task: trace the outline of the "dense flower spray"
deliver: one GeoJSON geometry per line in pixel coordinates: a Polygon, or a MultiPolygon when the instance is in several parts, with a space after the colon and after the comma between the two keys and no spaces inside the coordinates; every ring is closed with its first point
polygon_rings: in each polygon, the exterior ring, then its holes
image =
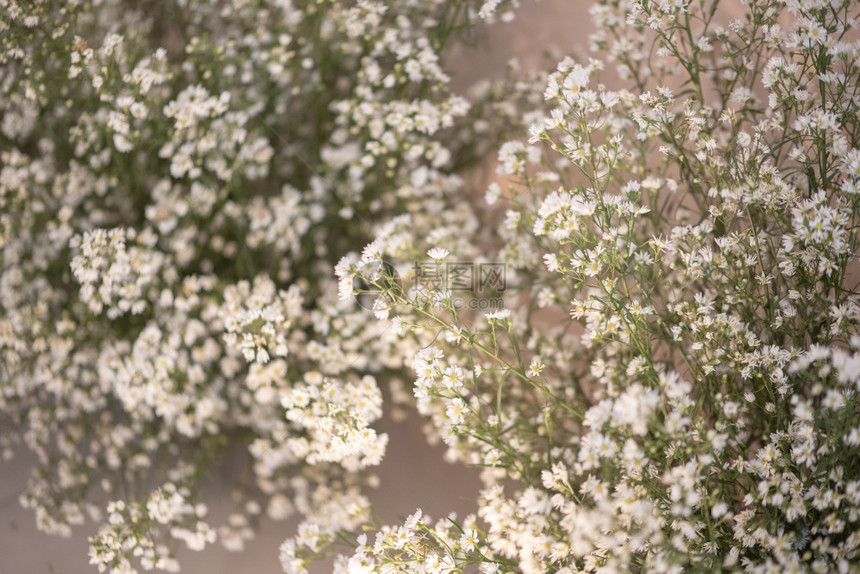
{"type": "Polygon", "coordinates": [[[314,523],[301,532],[330,533],[360,525],[369,515],[363,489],[385,453],[387,438],[372,427],[382,414],[380,375],[402,365],[392,336],[353,302],[339,302],[332,266],[346,253],[372,239],[372,226],[408,209],[415,196],[444,197],[459,185],[458,171],[478,161],[515,117],[499,104],[499,90],[489,87],[467,99],[453,93],[439,62],[444,49],[459,40],[481,7],[471,2],[352,2],[292,0],[127,2],[116,0],[1,0],[0,9],[0,422],[21,432],[0,434],[5,456],[22,441],[39,459],[21,501],[33,510],[40,530],[62,535],[89,518],[100,526],[89,547],[91,562],[100,571],[177,570],[173,549],[178,541],[197,551],[218,540],[230,549],[242,549],[260,513],[282,520],[296,510],[314,523]],[[237,466],[233,512],[224,524],[211,523],[199,489],[207,474],[227,457],[237,466]]]}
{"type": "Polygon", "coordinates": [[[262,512],[278,520],[298,511],[303,523],[279,550],[284,571],[303,574],[314,559],[334,555],[337,572],[782,572],[852,572],[860,562],[860,314],[856,289],[860,187],[858,3],[851,1],[596,1],[589,54],[563,58],[549,74],[517,76],[463,98],[451,92],[441,56],[475,21],[511,20],[516,1],[305,2],[286,0],[141,2],[132,10],[120,0],[0,2],[0,331],[0,417],[22,432],[0,436],[6,454],[22,441],[39,459],[22,499],[44,531],[62,535],[89,518],[100,526],[90,545],[90,560],[100,571],[177,570],[176,542],[198,551],[216,542],[241,550],[262,512]],[[364,489],[384,455],[388,438],[373,429],[389,397],[423,419],[428,440],[445,442],[448,461],[483,468],[477,513],[433,520],[419,510],[397,525],[377,524],[364,489]],[[235,510],[224,524],[213,524],[198,490],[209,468],[236,451],[245,458],[237,477],[235,510]],[[498,166],[482,206],[463,176],[488,157],[498,166]],[[411,395],[397,386],[411,378],[411,395]]]}
{"type": "MultiPolygon", "coordinates": [[[[545,107],[525,114],[530,138],[503,144],[498,154],[498,180],[489,187],[486,202],[506,212],[494,237],[481,236],[487,227],[475,224],[475,241],[442,233],[439,220],[414,211],[400,233],[381,227],[373,251],[362,255],[363,267],[344,259],[338,271],[344,283],[378,260],[425,260],[450,251],[448,260],[502,261],[506,272],[505,309],[479,314],[460,305],[447,267],[447,282],[429,283],[420,267],[402,286],[377,281],[375,289],[404,340],[419,341],[413,360],[415,399],[432,435],[443,437],[451,459],[485,468],[478,516],[432,522],[419,514],[358,541],[356,552],[339,563],[343,571],[457,571],[475,563],[485,572],[855,571],[858,563],[860,490],[857,252],[860,46],[856,40],[856,2],[750,2],[733,7],[711,2],[598,2],[590,9],[598,28],[591,38],[592,58],[565,58],[544,82],[545,107]]],[[[495,207],[478,214],[482,221],[492,221],[495,207]]]]}

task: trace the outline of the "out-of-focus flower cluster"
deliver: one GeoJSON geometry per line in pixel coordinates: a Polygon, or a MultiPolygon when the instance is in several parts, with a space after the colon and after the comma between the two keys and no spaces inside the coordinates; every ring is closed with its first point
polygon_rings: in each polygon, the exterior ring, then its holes
{"type": "Polygon", "coordinates": [[[117,0],[0,2],[0,297],[0,417],[21,433],[0,436],[5,455],[22,441],[39,459],[23,498],[43,530],[63,535],[90,518],[99,524],[90,559],[101,571],[176,570],[175,542],[197,551],[217,541],[241,550],[261,513],[280,520],[297,511],[304,520],[279,551],[284,571],[302,574],[312,559],[334,555],[337,572],[650,572],[654,571],[851,572],[860,564],[860,303],[856,289],[860,191],[858,3],[851,1],[752,0],[741,4],[596,0],[590,58],[564,58],[552,74],[482,87],[467,99],[451,92],[441,56],[474,20],[509,20],[517,1],[186,1],[129,4],[117,0]],[[383,396],[423,417],[428,440],[445,443],[449,461],[483,468],[477,513],[433,522],[419,511],[397,526],[377,525],[365,492],[388,441],[373,428],[383,413],[383,396]],[[223,524],[211,524],[200,488],[207,471],[240,454],[235,510],[223,524]],[[482,207],[465,187],[463,175],[495,149],[497,172],[482,207]],[[521,125],[520,139],[503,144],[497,136],[521,125]],[[413,380],[411,397],[398,383],[405,372],[413,380]]]}
{"type": "Polygon", "coordinates": [[[379,375],[403,366],[396,339],[352,301],[339,301],[332,266],[346,253],[372,239],[372,227],[407,209],[418,198],[443,198],[460,187],[459,171],[477,162],[516,117],[492,84],[466,98],[452,92],[440,58],[470,24],[505,7],[468,0],[415,2],[263,0],[124,2],[120,0],[0,0],[0,423],[21,432],[0,434],[0,447],[7,458],[22,442],[38,460],[21,501],[34,510],[39,529],[62,535],[89,518],[99,525],[89,553],[98,571],[176,570],[175,541],[197,551],[219,539],[228,549],[241,550],[260,514],[283,520],[296,510],[308,521],[299,529],[303,536],[354,528],[368,518],[367,500],[362,492],[385,453],[387,438],[372,426],[383,414],[379,375]],[[234,511],[223,525],[210,523],[200,488],[207,475],[227,458],[238,466],[234,511]]]}
{"type": "Polygon", "coordinates": [[[413,354],[414,396],[430,436],[446,441],[449,459],[484,468],[478,516],[432,524],[416,515],[399,527],[381,527],[375,540],[365,536],[339,564],[341,572],[453,572],[478,564],[483,572],[851,572],[860,564],[860,302],[856,288],[860,195],[858,191],[860,46],[857,42],[858,3],[754,0],[745,3],[597,1],[590,10],[596,24],[590,59],[565,58],[537,89],[545,95],[546,106],[523,114],[530,135],[499,147],[498,175],[485,194],[490,210],[467,211],[459,199],[427,204],[379,228],[374,243],[338,264],[342,293],[371,291],[385,312],[376,315],[418,348],[413,354]],[[457,261],[503,261],[506,271],[505,308],[481,314],[461,305],[450,285],[426,277],[457,261]],[[399,283],[380,271],[383,262],[401,270],[399,283]],[[452,235],[448,223],[458,217],[460,232],[452,235]],[[398,264],[421,260],[412,270],[398,264]]]}

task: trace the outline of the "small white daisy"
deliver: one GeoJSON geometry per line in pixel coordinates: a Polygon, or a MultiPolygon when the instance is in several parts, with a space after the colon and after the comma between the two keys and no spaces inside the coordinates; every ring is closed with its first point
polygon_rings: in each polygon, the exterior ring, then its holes
{"type": "Polygon", "coordinates": [[[443,259],[447,257],[450,253],[447,249],[436,247],[438,248],[432,248],[427,251],[427,255],[431,258],[438,261],[443,259]]]}

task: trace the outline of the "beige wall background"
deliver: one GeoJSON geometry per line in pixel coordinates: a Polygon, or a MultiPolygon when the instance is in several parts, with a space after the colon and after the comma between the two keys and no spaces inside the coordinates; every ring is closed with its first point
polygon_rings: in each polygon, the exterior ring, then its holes
{"type": "MultiPolygon", "coordinates": [[[[380,486],[371,494],[381,516],[392,523],[420,508],[435,519],[455,510],[461,516],[476,510],[476,498],[480,485],[476,471],[446,463],[443,459],[444,448],[427,446],[418,421],[395,422],[386,419],[379,427],[390,435],[388,454],[379,470],[380,486]]],[[[477,32],[477,45],[458,49],[447,60],[456,89],[462,91],[477,80],[502,76],[508,59],[516,56],[524,68],[550,62],[543,57],[551,47],[565,52],[586,46],[590,25],[587,9],[588,3],[581,0],[525,0],[514,23],[500,23],[477,32]]],[[[91,574],[97,570],[87,563],[87,537],[94,532],[90,527],[79,527],[71,538],[65,539],[44,535],[36,530],[33,514],[18,505],[18,495],[25,485],[31,458],[22,453],[10,462],[0,462],[0,574],[91,574]]],[[[278,559],[278,546],[295,530],[295,522],[275,522],[264,520],[255,540],[250,542],[243,553],[231,553],[216,544],[202,553],[180,551],[180,561],[185,573],[228,574],[273,574],[282,572],[278,559]]],[[[213,513],[219,513],[217,499],[228,500],[228,490],[215,485],[207,498],[213,513]]],[[[319,567],[314,572],[324,572],[326,567],[319,567]]],[[[226,502],[219,512],[225,512],[226,502]]]]}

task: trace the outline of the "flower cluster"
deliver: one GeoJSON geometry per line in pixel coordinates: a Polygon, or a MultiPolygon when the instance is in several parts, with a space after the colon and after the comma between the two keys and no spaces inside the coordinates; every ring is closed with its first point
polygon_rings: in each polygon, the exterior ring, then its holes
{"type": "Polygon", "coordinates": [[[256,361],[263,364],[268,363],[271,355],[284,358],[288,353],[287,336],[293,321],[302,314],[302,299],[297,286],[292,287],[289,291],[276,292],[276,285],[267,276],[257,276],[252,287],[246,281],[242,281],[225,289],[221,316],[226,330],[225,342],[230,346],[239,348],[247,361],[256,361]]]}
{"type": "Polygon", "coordinates": [[[351,301],[338,302],[332,267],[348,251],[371,240],[374,225],[396,216],[418,198],[450,195],[461,186],[459,171],[477,162],[515,120],[498,85],[488,85],[466,98],[453,92],[440,62],[481,10],[477,0],[415,2],[254,0],[145,2],[132,5],[120,0],[0,0],[0,366],[0,423],[21,431],[0,436],[4,456],[25,445],[38,460],[21,501],[34,511],[39,529],[62,535],[89,519],[98,525],[89,557],[101,571],[178,570],[173,548],[178,542],[198,551],[218,540],[230,550],[242,549],[262,512],[280,521],[296,510],[306,521],[300,530],[305,540],[356,527],[369,516],[363,489],[375,482],[371,470],[384,456],[388,437],[372,428],[382,415],[383,373],[402,367],[404,358],[392,350],[397,340],[351,301]],[[228,456],[241,467],[232,511],[223,524],[208,522],[199,483],[228,456]]]}
{"type": "Polygon", "coordinates": [[[80,251],[71,261],[71,270],[81,287],[79,297],[93,313],[99,314],[106,309],[108,318],[115,318],[124,313],[140,314],[148,307],[149,289],[155,286],[157,274],[171,271],[165,267],[163,254],[151,249],[156,238],[153,234],[146,237],[135,237],[134,230],[115,228],[110,230],[98,229],[85,233],[83,237],[75,236],[70,243],[71,247],[80,251]],[[126,246],[126,239],[134,240],[138,245],[129,250],[126,246]]]}
{"type": "MultiPolygon", "coordinates": [[[[857,493],[860,480],[856,359],[860,306],[854,283],[858,238],[856,87],[860,81],[860,50],[849,34],[856,32],[856,4],[764,1],[729,7],[719,3],[597,2],[590,11],[596,23],[591,60],[564,58],[539,87],[548,104],[524,115],[530,138],[500,146],[496,179],[485,194],[491,209],[470,216],[498,227],[494,235],[475,225],[471,242],[457,242],[423,224],[422,214],[440,211],[434,203],[409,211],[414,231],[404,236],[383,225],[362,257],[341,260],[342,292],[366,283],[387,306],[380,318],[395,325],[406,345],[413,345],[414,394],[430,435],[444,439],[450,459],[482,467],[484,486],[479,503],[480,557],[461,552],[446,536],[448,525],[425,526],[422,534],[383,527],[373,547],[362,539],[348,564],[355,571],[453,571],[478,561],[483,568],[537,573],[553,571],[851,571],[860,559],[857,493]],[[426,249],[432,260],[485,258],[505,262],[508,275],[505,309],[480,316],[456,306],[442,285],[419,291],[380,275],[381,261],[419,260],[426,249]],[[407,545],[438,540],[449,551],[441,562],[417,558],[407,545]],[[607,63],[614,63],[618,79],[601,81],[607,63]]],[[[448,210],[461,209],[456,200],[445,200],[448,210]]]]}
{"type": "Polygon", "coordinates": [[[497,562],[491,559],[485,536],[478,526],[476,516],[469,515],[459,523],[454,513],[434,523],[419,510],[407,517],[402,526],[394,527],[386,526],[376,533],[375,540],[370,544],[366,533],[358,537],[359,546],[351,557],[339,557],[333,572],[343,573],[352,572],[373,572],[394,560],[404,564],[417,566],[426,571],[437,572],[457,570],[457,563],[478,564],[482,572],[489,573],[498,571],[501,566],[509,566],[511,563],[497,562]]]}
{"type": "Polygon", "coordinates": [[[0,436],[4,450],[23,442],[39,460],[21,502],[34,510],[39,528],[62,536],[89,518],[99,525],[90,547],[90,561],[102,571],[176,570],[175,543],[198,551],[215,542],[238,551],[253,534],[254,517],[300,514],[303,522],[279,550],[285,572],[303,574],[314,559],[334,555],[337,572],[507,572],[854,571],[860,559],[860,301],[855,284],[860,243],[860,50],[856,1],[752,0],[742,3],[596,0],[590,58],[566,57],[547,75],[520,73],[462,96],[451,92],[444,53],[476,21],[510,20],[517,1],[178,0],[129,6],[119,0],[0,0],[0,141],[0,416],[22,432],[0,436]],[[476,514],[433,522],[418,511],[396,527],[377,524],[366,494],[389,439],[374,428],[386,398],[422,419],[428,441],[444,443],[448,462],[480,467],[482,484],[476,514]],[[199,481],[230,454],[244,457],[233,511],[223,524],[209,523],[199,481]],[[483,161],[497,167],[482,205],[467,184],[483,161]],[[411,378],[411,395],[397,385],[411,378]]]}

